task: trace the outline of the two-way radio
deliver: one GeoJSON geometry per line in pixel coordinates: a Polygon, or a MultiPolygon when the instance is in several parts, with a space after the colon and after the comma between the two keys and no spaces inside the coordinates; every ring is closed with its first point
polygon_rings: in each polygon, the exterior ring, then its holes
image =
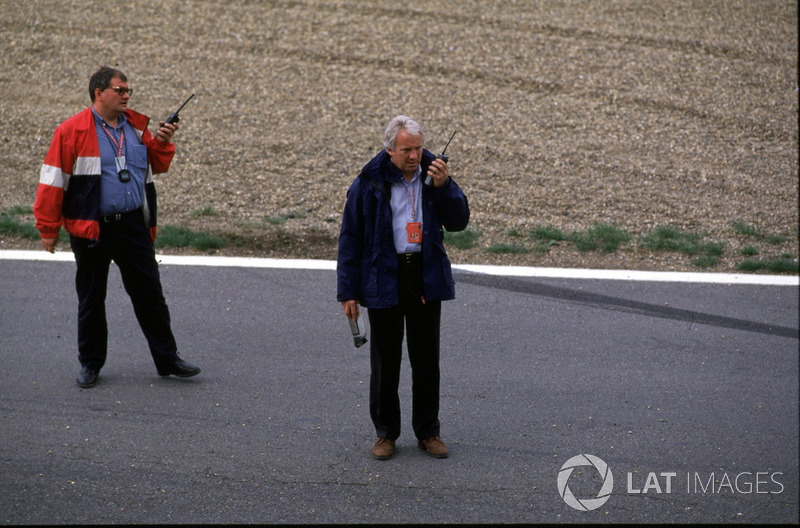
{"type": "Polygon", "coordinates": [[[191,94],[187,100],[183,103],[177,111],[169,115],[167,119],[165,120],[165,124],[174,124],[179,122],[180,118],[179,113],[188,102],[193,98],[195,94],[191,94]]]}
{"type": "MultiPolygon", "coordinates": [[[[446,164],[449,160],[449,156],[446,155],[445,152],[450,143],[454,137],[457,131],[454,131],[444,148],[440,154],[436,155],[436,159],[442,159],[446,164]]],[[[432,177],[430,175],[426,175],[425,184],[427,186],[431,186],[433,183],[432,177]]]]}

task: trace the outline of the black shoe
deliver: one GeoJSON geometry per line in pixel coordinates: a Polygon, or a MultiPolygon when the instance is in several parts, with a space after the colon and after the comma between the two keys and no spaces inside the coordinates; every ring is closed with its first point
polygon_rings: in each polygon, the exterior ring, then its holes
{"type": "Polygon", "coordinates": [[[91,367],[84,366],[78,376],[76,380],[79,387],[84,388],[90,388],[94,386],[98,381],[99,369],[91,367]]]}
{"type": "Polygon", "coordinates": [[[160,376],[165,376],[174,375],[178,377],[191,377],[200,373],[201,369],[194,365],[181,359],[177,359],[171,364],[165,367],[161,367],[157,368],[157,371],[160,376]]]}

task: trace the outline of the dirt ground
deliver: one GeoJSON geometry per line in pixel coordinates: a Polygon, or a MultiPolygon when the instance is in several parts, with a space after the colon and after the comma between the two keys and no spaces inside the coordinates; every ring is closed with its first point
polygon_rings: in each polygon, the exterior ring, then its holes
{"type": "MultiPolygon", "coordinates": [[[[757,245],[760,259],[798,255],[798,15],[797,1],[571,0],[555,2],[419,1],[405,4],[383,0],[364,2],[320,0],[254,1],[195,0],[104,2],[97,1],[7,0],[0,3],[0,211],[33,204],[40,167],[56,125],[88,105],[88,78],[103,63],[125,70],[135,91],[130,107],[161,121],[192,93],[175,140],[178,152],[169,173],[158,177],[161,223],[227,234],[234,244],[213,254],[333,259],[346,189],[363,165],[379,150],[383,128],[397,113],[411,115],[425,126],[428,149],[438,152],[453,131],[459,131],[449,148],[451,173],[468,195],[472,211],[471,228],[481,234],[474,249],[449,249],[454,263],[697,271],[688,255],[643,250],[635,240],[659,226],[670,225],[726,244],[719,263],[703,271],[734,271],[745,245],[757,245]],[[523,254],[493,254],[486,249],[501,243],[534,248],[529,229],[546,225],[568,232],[587,230],[597,224],[614,224],[635,237],[615,253],[583,252],[566,243],[523,254]],[[785,240],[774,245],[736,233],[737,222],[785,240]]],[[[0,249],[37,247],[35,242],[4,236],[0,249]]]]}

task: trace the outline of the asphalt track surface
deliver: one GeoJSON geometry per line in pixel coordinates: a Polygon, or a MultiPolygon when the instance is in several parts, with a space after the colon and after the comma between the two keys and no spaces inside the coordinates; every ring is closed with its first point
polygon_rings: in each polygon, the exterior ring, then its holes
{"type": "Polygon", "coordinates": [[[162,280],[182,356],[204,369],[198,377],[184,380],[158,377],[114,265],[108,287],[109,358],[96,387],[81,391],[74,382],[77,372],[74,262],[0,259],[0,342],[3,364],[0,380],[0,524],[185,523],[346,524],[357,523],[652,523],[657,522],[798,523],[798,286],[777,285],[496,276],[458,270],[457,299],[443,306],[441,416],[443,437],[452,451],[449,459],[432,459],[417,448],[410,426],[410,371],[406,358],[401,383],[405,430],[393,459],[379,462],[368,455],[374,436],[368,413],[368,350],[353,348],[348,326],[335,299],[335,273],[329,269],[298,269],[161,265],[162,280]]]}

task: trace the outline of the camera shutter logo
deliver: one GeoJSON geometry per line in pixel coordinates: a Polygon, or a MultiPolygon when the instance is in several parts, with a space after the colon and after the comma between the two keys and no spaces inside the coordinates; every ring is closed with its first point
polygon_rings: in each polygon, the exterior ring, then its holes
{"type": "Polygon", "coordinates": [[[585,511],[593,510],[603,505],[609,498],[613,488],[613,475],[605,462],[601,459],[595,456],[587,454],[581,454],[571,458],[564,464],[559,472],[557,480],[558,490],[561,497],[568,505],[578,510],[585,511]],[[568,485],[568,481],[574,469],[580,466],[593,466],[599,473],[603,480],[603,484],[596,498],[586,499],[579,499],[574,496],[568,485]]]}

